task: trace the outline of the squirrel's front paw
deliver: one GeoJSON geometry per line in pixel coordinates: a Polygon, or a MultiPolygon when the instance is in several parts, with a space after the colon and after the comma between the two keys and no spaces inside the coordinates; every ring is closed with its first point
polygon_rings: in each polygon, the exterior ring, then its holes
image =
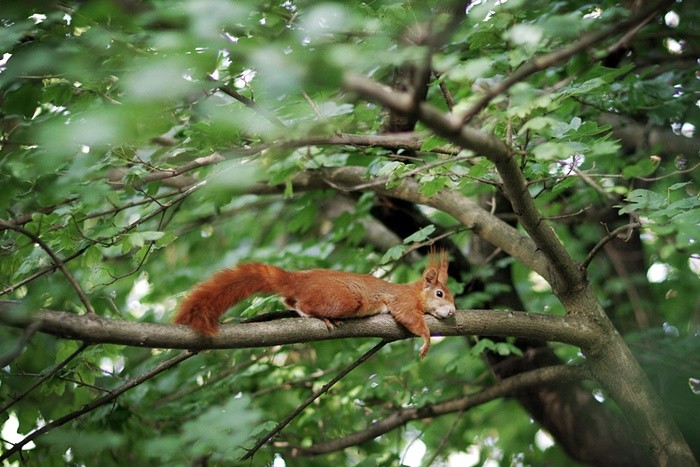
{"type": "Polygon", "coordinates": [[[430,347],[430,343],[428,342],[427,342],[423,344],[419,350],[419,355],[422,360],[426,355],[430,347]]]}

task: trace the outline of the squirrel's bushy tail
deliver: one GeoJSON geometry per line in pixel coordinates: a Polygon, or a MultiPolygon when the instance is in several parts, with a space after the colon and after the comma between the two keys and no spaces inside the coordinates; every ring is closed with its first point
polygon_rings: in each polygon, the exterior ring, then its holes
{"type": "Polygon", "coordinates": [[[244,263],[233,269],[226,269],[215,274],[208,280],[199,284],[193,289],[182,303],[177,314],[174,319],[174,323],[187,325],[196,331],[206,335],[217,334],[219,323],[219,317],[234,304],[256,293],[273,294],[281,294],[289,273],[274,266],[258,263],[244,263]]]}

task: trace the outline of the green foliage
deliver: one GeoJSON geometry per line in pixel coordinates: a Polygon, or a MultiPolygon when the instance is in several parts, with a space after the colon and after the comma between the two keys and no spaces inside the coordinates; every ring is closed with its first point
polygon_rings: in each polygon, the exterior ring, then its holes
{"type": "Polygon", "coordinates": [[[184,461],[186,459],[207,457],[216,462],[223,462],[230,459],[238,458],[245,453],[243,446],[250,436],[255,436],[261,431],[270,428],[268,424],[250,432],[249,427],[255,426],[260,416],[256,411],[250,409],[250,400],[246,397],[230,397],[225,404],[208,409],[192,420],[183,424],[181,433],[152,440],[146,444],[145,449],[148,456],[156,458],[160,462],[184,461]]]}
{"type": "Polygon", "coordinates": [[[687,249],[696,250],[695,231],[700,220],[700,200],[696,194],[689,196],[683,196],[681,189],[687,187],[687,181],[670,186],[666,195],[644,189],[637,189],[628,193],[626,205],[620,209],[620,213],[633,213],[639,216],[644,216],[648,229],[659,237],[671,237],[672,240],[662,247],[659,252],[662,259],[666,259],[673,253],[687,249]]]}
{"type": "Polygon", "coordinates": [[[477,356],[487,350],[494,352],[501,356],[505,356],[513,354],[518,355],[522,355],[522,351],[512,344],[507,342],[494,342],[490,339],[486,338],[481,338],[470,350],[473,356],[477,356]]]}
{"type": "MultiPolygon", "coordinates": [[[[419,122],[419,145],[338,144],[332,139],[344,135],[373,137],[382,132],[386,110],[342,90],[345,74],[353,71],[390,84],[397,66],[424,62],[428,52],[435,72],[426,102],[457,117],[534,59],[567,48],[587,34],[615,27],[631,13],[617,2],[484,1],[471,5],[463,21],[452,25],[453,13],[445,2],[173,1],[5,2],[0,12],[0,52],[9,54],[0,65],[0,216],[16,228],[0,230],[0,298],[20,301],[16,314],[28,317],[43,307],[82,315],[86,310],[68,276],[80,285],[98,316],[122,321],[167,323],[185,292],[216,271],[249,259],[293,269],[324,267],[370,274],[380,267],[390,281],[408,282],[420,276],[422,247],[446,240],[471,264],[449,282],[459,308],[501,308],[501,296],[517,296],[526,311],[562,315],[563,307],[546,283],[510,255],[482,255],[479,225],[460,226],[446,213],[373,194],[372,185],[396,190],[409,178],[427,199],[451,191],[470,197],[515,226],[517,217],[499,200],[501,177],[485,154],[452,147],[448,135],[431,133],[419,122]],[[367,177],[356,187],[324,184],[324,169],[358,166],[367,177]],[[419,37],[428,21],[432,32],[453,26],[449,35],[433,48],[419,37]],[[386,209],[399,214],[391,229],[373,231],[386,209]],[[293,182],[308,173],[321,173],[308,188],[293,182]],[[68,273],[58,270],[48,250],[60,259],[68,273]]],[[[621,333],[649,326],[649,337],[665,323],[679,330],[679,340],[657,340],[667,364],[675,352],[690,358],[688,339],[697,333],[699,215],[697,139],[678,136],[682,123],[700,125],[694,60],[671,54],[661,38],[672,37],[691,45],[699,10],[686,2],[674,4],[682,19],[674,30],[655,20],[624,41],[630,48],[616,64],[606,59],[619,34],[531,74],[490,100],[468,125],[509,145],[539,209],[573,257],[581,262],[607,233],[631,220],[643,225],[635,262],[596,255],[587,275],[621,333]],[[658,140],[630,143],[623,131],[626,126],[665,130],[658,140]],[[664,263],[669,273],[659,282],[649,283],[646,272],[653,263],[664,263]],[[630,119],[620,128],[602,115],[630,119]]],[[[117,399],[39,437],[21,459],[33,465],[150,465],[231,464],[314,391],[375,344],[371,339],[346,339],[269,348],[203,352],[126,392],[117,399]]],[[[416,360],[419,338],[393,342],[338,383],[257,454],[253,464],[271,464],[277,455],[289,465],[398,465],[412,439],[426,444],[426,455],[446,459],[474,448],[480,461],[551,466],[571,462],[558,445],[543,451],[532,445],[540,426],[513,400],[494,401],[468,411],[416,421],[357,446],[314,458],[294,458],[286,446],[305,447],[360,431],[400,410],[459,398],[494,384],[482,353],[515,358],[523,352],[511,342],[481,337],[471,348],[462,337],[436,339],[426,360],[416,360]]],[[[18,352],[0,372],[0,428],[16,424],[20,436],[76,411],[162,363],[170,351],[72,341],[4,326],[0,326],[0,358],[18,352]]],[[[257,297],[237,305],[223,319],[229,322],[284,307],[274,298],[257,297]]],[[[2,432],[0,454],[21,438],[2,432]]],[[[579,358],[572,346],[555,348],[566,361],[579,358]]],[[[651,374],[664,374],[646,351],[651,374]]]]}

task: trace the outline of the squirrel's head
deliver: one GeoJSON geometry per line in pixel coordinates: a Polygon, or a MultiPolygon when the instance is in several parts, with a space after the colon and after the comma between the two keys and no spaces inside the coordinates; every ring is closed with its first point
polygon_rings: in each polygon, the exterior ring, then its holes
{"type": "Polygon", "coordinates": [[[438,318],[446,318],[453,315],[455,311],[454,299],[446,285],[448,277],[448,262],[446,253],[444,250],[437,253],[431,250],[429,262],[423,273],[423,294],[425,301],[425,313],[430,314],[438,318]]]}

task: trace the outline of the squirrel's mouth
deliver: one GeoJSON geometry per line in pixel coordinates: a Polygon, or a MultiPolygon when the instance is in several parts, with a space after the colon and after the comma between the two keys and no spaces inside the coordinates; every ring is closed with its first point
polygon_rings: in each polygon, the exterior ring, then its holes
{"type": "Polygon", "coordinates": [[[444,306],[428,311],[428,315],[429,314],[439,319],[447,318],[454,315],[455,311],[454,307],[444,306]]]}

